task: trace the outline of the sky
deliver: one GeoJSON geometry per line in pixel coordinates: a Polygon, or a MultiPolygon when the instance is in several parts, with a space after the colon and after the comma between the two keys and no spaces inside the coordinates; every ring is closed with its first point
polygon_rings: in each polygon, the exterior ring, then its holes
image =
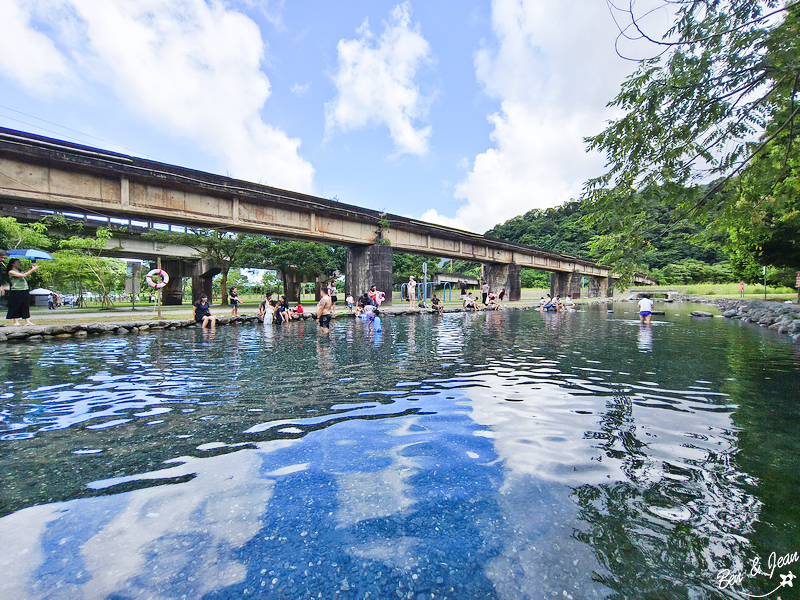
{"type": "MultiPolygon", "coordinates": [[[[438,0],[434,2],[367,0],[333,1],[218,0],[0,0],[0,125],[186,167],[329,198],[351,204],[482,233],[494,225],[535,208],[551,208],[580,195],[583,182],[603,172],[604,157],[587,152],[583,138],[601,132],[607,120],[619,115],[607,105],[637,63],[620,58],[614,48],[625,15],[614,14],[605,0],[438,0]]],[[[661,27],[667,16],[656,11],[648,17],[661,27]]]]}

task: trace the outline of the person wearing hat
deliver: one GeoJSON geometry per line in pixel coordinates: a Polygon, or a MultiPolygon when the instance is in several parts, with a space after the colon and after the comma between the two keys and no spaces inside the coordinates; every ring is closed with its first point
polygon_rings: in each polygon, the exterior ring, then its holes
{"type": "Polygon", "coordinates": [[[409,277],[409,281],[407,285],[407,290],[409,302],[411,307],[413,308],[415,303],[416,297],[415,289],[417,284],[413,275],[409,277]]]}

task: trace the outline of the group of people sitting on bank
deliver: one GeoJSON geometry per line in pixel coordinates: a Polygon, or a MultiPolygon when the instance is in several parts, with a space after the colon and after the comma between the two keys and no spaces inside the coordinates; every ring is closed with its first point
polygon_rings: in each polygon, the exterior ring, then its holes
{"type": "Polygon", "coordinates": [[[369,291],[365,292],[359,297],[357,301],[353,300],[352,296],[347,297],[348,308],[351,315],[354,309],[357,316],[373,311],[367,309],[367,307],[373,307],[373,309],[377,309],[385,300],[385,293],[381,291],[377,290],[377,286],[373,285],[369,291]]]}
{"type": "Polygon", "coordinates": [[[473,297],[472,292],[467,292],[462,295],[462,306],[464,309],[483,310],[498,310],[503,306],[502,302],[505,295],[505,288],[497,295],[488,291],[488,285],[487,290],[483,295],[483,303],[482,307],[480,301],[477,297],[473,297]]]}
{"type": "MultiPolygon", "coordinates": [[[[272,299],[271,291],[265,297],[258,306],[258,317],[262,319],[267,323],[284,323],[290,321],[293,315],[304,313],[303,305],[299,303],[294,310],[290,307],[285,296],[280,296],[280,302],[272,299]]],[[[215,327],[218,318],[212,314],[207,294],[202,294],[198,301],[194,303],[192,317],[194,321],[204,327],[215,327]]],[[[232,317],[238,316],[238,305],[242,303],[237,294],[236,288],[232,288],[229,297],[232,307],[232,317]]]]}
{"type": "MultiPolygon", "coordinates": [[[[295,309],[291,308],[285,296],[280,296],[280,301],[272,299],[272,292],[268,292],[258,307],[258,317],[266,323],[285,323],[291,321],[293,316],[303,314],[304,310],[302,304],[298,303],[295,309]]],[[[365,292],[356,300],[349,294],[346,299],[349,315],[354,313],[358,317],[365,317],[372,321],[386,297],[385,293],[379,290],[373,285],[370,290],[365,292]]],[[[505,288],[497,296],[487,290],[484,299],[484,306],[480,305],[480,300],[467,292],[462,297],[462,305],[464,309],[483,310],[497,310],[502,307],[502,301],[505,294],[505,288]]],[[[211,312],[211,308],[206,294],[202,294],[199,300],[193,304],[193,320],[204,327],[215,327],[217,319],[211,312]]],[[[331,313],[335,311],[337,298],[335,286],[329,285],[322,290],[328,298],[326,306],[330,306],[331,313]]],[[[238,296],[237,290],[234,286],[228,294],[232,308],[231,317],[238,316],[238,305],[242,304],[238,296]]],[[[444,302],[433,292],[430,306],[441,314],[444,309],[444,302]]]]}
{"type": "Polygon", "coordinates": [[[304,313],[304,308],[301,303],[298,303],[295,309],[291,308],[287,300],[285,295],[280,296],[280,301],[273,300],[271,291],[265,297],[259,305],[258,316],[265,323],[276,323],[281,324],[291,321],[294,315],[300,315],[304,313]]]}
{"type": "Polygon", "coordinates": [[[556,295],[554,299],[547,293],[546,297],[541,297],[539,304],[539,308],[541,312],[550,311],[554,311],[556,312],[565,311],[574,307],[572,299],[568,296],[563,300],[561,299],[560,295],[556,295]]]}

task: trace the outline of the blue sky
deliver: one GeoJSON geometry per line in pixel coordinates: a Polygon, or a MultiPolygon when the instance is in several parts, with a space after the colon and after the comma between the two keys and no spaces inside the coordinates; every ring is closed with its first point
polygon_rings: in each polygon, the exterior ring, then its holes
{"type": "MultiPolygon", "coordinates": [[[[97,0],[0,0],[0,125],[316,195],[479,232],[529,209],[555,206],[578,195],[585,180],[602,172],[603,157],[587,154],[581,138],[598,132],[614,113],[606,105],[635,64],[618,58],[613,47],[619,30],[604,0],[574,0],[568,3],[539,0],[439,0],[435,2],[330,1],[97,0]]],[[[659,28],[667,16],[657,11],[649,18],[659,28]]]]}

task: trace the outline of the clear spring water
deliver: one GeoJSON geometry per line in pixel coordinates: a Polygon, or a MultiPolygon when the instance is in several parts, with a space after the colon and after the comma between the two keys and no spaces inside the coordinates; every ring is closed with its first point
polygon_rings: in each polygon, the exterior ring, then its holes
{"type": "Polygon", "coordinates": [[[797,599],[800,583],[778,585],[800,569],[792,554],[800,550],[799,350],[785,337],[739,322],[689,318],[690,305],[674,305],[648,329],[637,325],[634,305],[616,304],[613,314],[603,304],[578,313],[546,314],[530,311],[385,318],[380,335],[368,330],[362,321],[338,320],[327,337],[308,321],[281,327],[243,326],[0,346],[0,478],[0,598],[409,598],[743,598],[747,593],[797,599]]]}

